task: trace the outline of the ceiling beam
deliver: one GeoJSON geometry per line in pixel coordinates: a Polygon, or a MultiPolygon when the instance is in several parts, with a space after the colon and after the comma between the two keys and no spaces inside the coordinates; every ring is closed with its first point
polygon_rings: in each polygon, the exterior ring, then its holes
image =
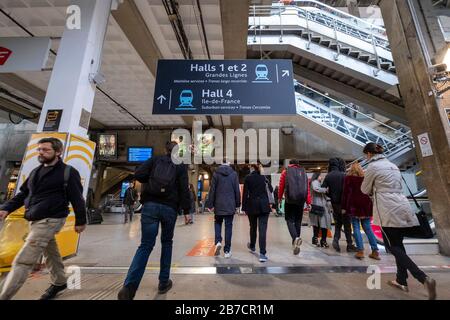
{"type": "Polygon", "coordinates": [[[300,81],[306,83],[319,90],[328,92],[330,94],[352,102],[373,111],[374,112],[403,124],[407,124],[406,116],[404,108],[358,89],[340,82],[304,67],[298,65],[294,65],[295,78],[300,81]]]}
{"type": "Polygon", "coordinates": [[[159,49],[146,23],[134,1],[135,0],[129,0],[122,3],[117,10],[112,11],[112,15],[130,42],[150,71],[154,77],[156,76],[156,72],[158,60],[163,58],[162,54],[159,49]]]}
{"type": "MultiPolygon", "coordinates": [[[[222,26],[222,30],[224,51],[224,59],[247,59],[247,46],[248,28],[249,14],[250,0],[220,0],[220,5],[222,26]]],[[[232,128],[242,128],[243,120],[243,116],[230,116],[232,128]]]]}

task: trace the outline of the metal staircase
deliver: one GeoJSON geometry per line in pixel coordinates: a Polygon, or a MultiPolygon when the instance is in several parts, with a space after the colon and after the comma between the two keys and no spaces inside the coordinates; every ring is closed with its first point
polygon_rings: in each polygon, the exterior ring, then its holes
{"type": "Polygon", "coordinates": [[[282,43],[284,35],[293,34],[308,40],[307,49],[313,42],[336,51],[335,60],[341,55],[347,55],[376,67],[379,70],[374,70],[374,76],[382,69],[395,73],[395,67],[385,29],[368,23],[361,19],[352,16],[316,1],[298,1],[296,5],[287,6],[276,4],[272,6],[253,6],[250,11],[250,30],[253,30],[253,43],[257,42],[257,31],[262,29],[266,33],[272,32],[279,35],[279,42],[282,43]]]}
{"type": "Polygon", "coordinates": [[[313,0],[295,1],[295,5],[274,4],[270,6],[251,6],[249,14],[248,47],[248,58],[275,59],[291,59],[294,64],[294,71],[298,80],[311,83],[318,88],[331,91],[335,96],[353,102],[399,122],[405,122],[403,103],[398,90],[398,79],[396,75],[396,70],[385,29],[370,24],[365,21],[313,0]]]}

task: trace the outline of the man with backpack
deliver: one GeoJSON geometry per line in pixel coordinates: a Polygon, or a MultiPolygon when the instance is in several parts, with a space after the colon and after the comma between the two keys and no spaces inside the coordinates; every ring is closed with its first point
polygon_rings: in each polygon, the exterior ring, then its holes
{"type": "Polygon", "coordinates": [[[25,205],[25,219],[30,221],[30,231],[23,246],[13,261],[12,269],[0,287],[0,300],[9,300],[16,294],[25,282],[35,265],[43,254],[47,266],[50,270],[52,284],[42,296],[41,300],[53,299],[57,294],[67,288],[67,281],[61,256],[54,236],[62,229],[69,214],[69,202],[71,203],[75,214],[75,232],[80,233],[84,231],[86,226],[86,207],[83,195],[83,189],[79,172],[74,168],[64,163],[61,158],[63,151],[63,145],[59,139],[53,138],[43,138],[38,143],[38,161],[42,164],[32,171],[20,188],[20,192],[13,198],[0,207],[0,220],[25,205]]]}
{"type": "Polygon", "coordinates": [[[128,215],[131,224],[134,213],[134,206],[136,202],[138,197],[137,192],[135,188],[134,181],[133,181],[129,183],[129,187],[126,189],[124,197],[123,204],[125,207],[125,214],[124,223],[128,223],[128,215]]]}
{"type": "Polygon", "coordinates": [[[141,217],[141,244],[137,250],[128,272],[124,285],[118,295],[118,300],[133,300],[145,271],[149,257],[154,247],[159,228],[161,224],[161,256],[158,293],[163,294],[169,291],[172,287],[172,281],[170,277],[170,272],[174,231],[179,208],[183,209],[185,214],[189,214],[190,205],[189,198],[187,165],[181,164],[175,165],[171,157],[173,149],[177,146],[177,142],[167,142],[166,147],[166,155],[152,158],[143,163],[135,172],[135,179],[143,184],[141,199],[143,206],[141,217]]]}
{"type": "Polygon", "coordinates": [[[298,255],[300,252],[300,247],[302,243],[301,236],[301,228],[305,201],[308,206],[311,204],[310,190],[307,175],[305,169],[300,166],[298,160],[291,159],[288,168],[283,170],[280,179],[278,197],[280,202],[284,195],[285,199],[285,218],[292,241],[293,251],[294,255],[298,255]]]}

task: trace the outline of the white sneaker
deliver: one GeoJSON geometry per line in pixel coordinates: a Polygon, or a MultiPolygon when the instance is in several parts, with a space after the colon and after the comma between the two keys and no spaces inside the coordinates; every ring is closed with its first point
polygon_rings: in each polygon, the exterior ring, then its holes
{"type": "Polygon", "coordinates": [[[220,242],[218,242],[215,247],[215,251],[214,254],[215,256],[219,256],[220,254],[221,246],[222,246],[220,242]]]}
{"type": "Polygon", "coordinates": [[[228,258],[226,259],[231,258],[232,255],[231,252],[227,252],[224,254],[224,258],[228,258]]]}

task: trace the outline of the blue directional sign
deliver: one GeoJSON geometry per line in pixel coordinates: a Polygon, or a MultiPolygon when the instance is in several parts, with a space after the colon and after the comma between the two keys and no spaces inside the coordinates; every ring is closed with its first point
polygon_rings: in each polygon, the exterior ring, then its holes
{"type": "Polygon", "coordinates": [[[153,114],[208,115],[231,115],[235,114],[260,115],[289,115],[296,114],[296,108],[293,77],[292,60],[159,60],[153,105],[153,114]]]}

